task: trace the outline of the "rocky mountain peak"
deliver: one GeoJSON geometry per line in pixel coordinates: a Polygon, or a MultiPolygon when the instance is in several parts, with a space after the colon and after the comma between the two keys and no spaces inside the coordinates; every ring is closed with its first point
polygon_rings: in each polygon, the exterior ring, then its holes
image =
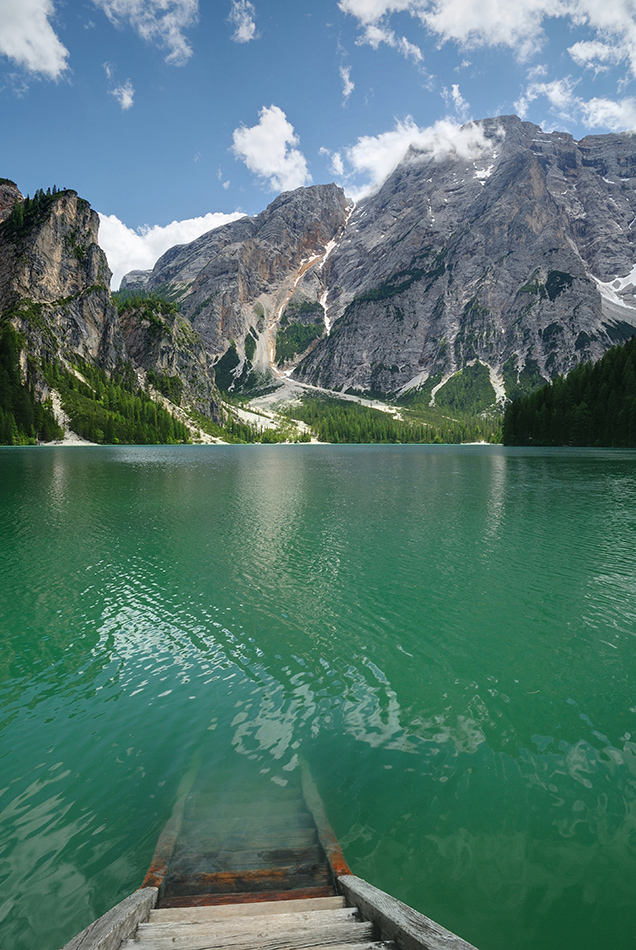
{"type": "Polygon", "coordinates": [[[621,299],[603,284],[630,273],[636,262],[633,225],[636,218],[636,142],[632,136],[599,136],[577,143],[568,133],[544,133],[539,127],[510,115],[473,124],[474,153],[464,148],[440,156],[410,153],[376,193],[359,203],[346,228],[346,239],[335,248],[329,262],[329,316],[334,330],[296,367],[295,375],[316,385],[389,393],[435,381],[435,385],[477,360],[487,365],[498,390],[512,392],[525,371],[535,378],[550,378],[583,360],[599,357],[614,341],[632,334],[636,319],[628,285],[620,284],[621,299]]]}
{"type": "Polygon", "coordinates": [[[52,194],[40,191],[31,199],[20,199],[0,226],[0,314],[9,315],[14,325],[30,341],[32,352],[44,358],[63,358],[66,353],[76,353],[89,361],[100,360],[104,366],[116,366],[123,348],[116,311],[109,294],[110,271],[104,254],[97,242],[99,219],[88,203],[70,189],[52,194]]]}
{"type": "Polygon", "coordinates": [[[234,377],[244,379],[246,364],[260,371],[292,373],[299,380],[330,389],[351,389],[386,394],[426,387],[432,391],[468,365],[485,364],[496,393],[514,393],[519,386],[555,377],[583,360],[598,358],[615,341],[629,337],[636,327],[636,140],[631,134],[589,136],[577,143],[568,132],[549,132],[512,114],[469,123],[446,140],[443,134],[411,146],[403,160],[378,189],[353,207],[336,185],[315,186],[280,195],[259,216],[243,218],[166,253],[149,274],[129,275],[128,281],[171,295],[201,335],[210,354],[221,356],[231,348],[234,377]]]}
{"type": "Polygon", "coordinates": [[[281,194],[257,216],[241,218],[201,236],[190,244],[172,248],[160,258],[152,271],[127,275],[122,285],[127,289],[143,288],[148,291],[158,291],[179,302],[181,312],[201,336],[211,354],[223,355],[231,340],[238,353],[237,375],[243,372],[246,359],[257,371],[267,372],[275,359],[277,329],[286,308],[294,296],[297,285],[310,270],[317,276],[312,286],[305,280],[305,296],[319,313],[324,333],[324,318],[319,299],[325,290],[325,277],[320,265],[331,248],[331,243],[344,230],[350,206],[342,189],[333,184],[301,188],[281,194]]]}

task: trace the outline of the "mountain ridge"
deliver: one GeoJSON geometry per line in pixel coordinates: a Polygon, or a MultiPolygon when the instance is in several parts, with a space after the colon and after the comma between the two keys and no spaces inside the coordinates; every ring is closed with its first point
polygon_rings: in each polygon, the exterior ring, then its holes
{"type": "Polygon", "coordinates": [[[626,134],[587,136],[578,143],[566,132],[546,132],[512,115],[467,124],[463,138],[440,154],[413,145],[385,182],[354,206],[335,185],[314,186],[278,196],[260,216],[239,220],[163,255],[149,274],[128,276],[124,286],[144,285],[173,293],[216,356],[235,347],[237,387],[244,386],[252,367],[275,382],[283,373],[321,388],[375,393],[386,397],[424,388],[430,395],[456,373],[479,362],[488,367],[496,399],[538,379],[548,380],[583,361],[597,359],[616,341],[630,337],[636,325],[636,298],[628,278],[636,262],[636,139],[626,134]],[[275,342],[279,335],[322,318],[320,333],[293,331],[301,350],[278,366],[275,342]],[[273,224],[274,242],[258,238],[261,220],[273,224]],[[294,243],[289,241],[288,207],[297,234],[310,235],[294,243]]]}

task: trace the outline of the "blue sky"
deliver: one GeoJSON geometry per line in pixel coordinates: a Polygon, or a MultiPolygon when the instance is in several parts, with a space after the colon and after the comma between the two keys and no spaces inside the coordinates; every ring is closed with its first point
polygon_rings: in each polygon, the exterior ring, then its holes
{"type": "Polygon", "coordinates": [[[75,188],[102,216],[101,238],[117,280],[127,269],[150,266],[169,245],[188,240],[239,213],[257,214],[280,190],[335,180],[356,198],[377,185],[400,159],[411,141],[447,149],[463,122],[513,112],[548,129],[563,129],[575,136],[636,128],[636,2],[629,0],[250,0],[0,0],[0,176],[14,179],[24,194],[51,185],[75,188]]]}

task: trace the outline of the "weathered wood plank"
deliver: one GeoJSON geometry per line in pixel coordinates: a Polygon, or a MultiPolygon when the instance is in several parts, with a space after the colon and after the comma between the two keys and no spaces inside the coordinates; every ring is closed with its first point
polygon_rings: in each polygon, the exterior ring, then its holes
{"type": "Polygon", "coordinates": [[[358,907],[365,918],[376,923],[383,938],[387,940],[393,940],[401,950],[475,950],[475,947],[429,918],[354,875],[339,876],[337,881],[338,887],[349,903],[358,907]]]}
{"type": "Polygon", "coordinates": [[[217,774],[214,783],[203,788],[196,794],[196,800],[206,801],[210,808],[229,806],[236,804],[248,808],[258,802],[272,802],[295,801],[302,799],[302,793],[298,784],[291,782],[286,786],[282,786],[267,780],[255,784],[253,773],[248,774],[244,780],[233,771],[229,771],[224,779],[217,774]]]}
{"type": "Polygon", "coordinates": [[[222,906],[154,909],[150,912],[149,922],[175,921],[192,922],[209,920],[222,922],[237,917],[262,916],[272,916],[299,912],[303,913],[345,908],[345,898],[340,895],[334,896],[294,900],[261,902],[238,905],[233,904],[222,906]]]}
{"type": "MultiPolygon", "coordinates": [[[[349,920],[320,926],[308,924],[275,931],[265,925],[260,931],[241,932],[191,933],[184,924],[184,932],[178,936],[153,936],[148,939],[142,934],[124,945],[129,950],[210,950],[252,950],[256,947],[260,950],[301,950],[314,947],[369,942],[374,939],[374,925],[368,922],[352,924],[349,920]]],[[[267,918],[269,922],[277,918],[267,918]]]]}
{"type": "Polygon", "coordinates": [[[312,778],[307,762],[300,758],[303,795],[314,820],[320,842],[325,852],[332,870],[335,877],[342,875],[350,875],[351,873],[337,838],[328,820],[322,801],[312,778]]]}
{"type": "Polygon", "coordinates": [[[314,827],[314,819],[310,813],[299,811],[289,815],[280,814],[255,816],[235,814],[231,817],[221,818],[191,818],[183,823],[183,834],[195,833],[198,829],[202,835],[211,836],[232,834],[238,832],[246,836],[254,832],[260,832],[265,827],[273,835],[282,836],[289,832],[305,831],[314,827]]]}
{"type": "Polygon", "coordinates": [[[140,921],[147,920],[151,910],[156,904],[159,889],[155,887],[146,887],[135,892],[118,904],[66,944],[63,950],[118,950],[122,942],[131,937],[140,921]]]}
{"type": "Polygon", "coordinates": [[[334,884],[324,887],[318,887],[279,892],[275,891],[254,892],[231,894],[194,894],[173,897],[161,895],[160,901],[161,908],[175,908],[213,906],[267,902],[275,902],[313,899],[333,896],[335,892],[334,884]]]}
{"type": "Polygon", "coordinates": [[[239,934],[260,933],[265,929],[273,933],[292,930],[296,928],[319,927],[332,923],[348,923],[354,926],[361,922],[358,909],[353,906],[313,911],[293,911],[277,914],[256,914],[230,917],[223,920],[216,918],[199,920],[179,921],[150,920],[139,925],[138,933],[145,938],[153,935],[162,936],[184,932],[192,933],[239,934]]]}
{"type": "Polygon", "coordinates": [[[221,820],[242,813],[248,812],[250,817],[274,815],[286,815],[306,811],[306,806],[304,800],[300,794],[296,794],[293,798],[240,802],[233,800],[229,802],[219,802],[218,796],[206,794],[199,795],[193,794],[187,804],[185,813],[187,817],[200,814],[208,816],[212,815],[221,820]]]}

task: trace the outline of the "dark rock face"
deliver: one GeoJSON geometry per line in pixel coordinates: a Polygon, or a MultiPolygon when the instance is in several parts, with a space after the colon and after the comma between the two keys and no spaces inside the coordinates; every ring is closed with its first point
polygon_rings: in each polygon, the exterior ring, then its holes
{"type": "Polygon", "coordinates": [[[26,214],[19,224],[7,219],[15,203],[24,201],[16,186],[0,183],[0,210],[4,202],[8,210],[0,229],[0,319],[8,319],[24,338],[23,366],[42,397],[49,391],[38,367],[51,362],[73,363],[79,357],[110,372],[130,360],[136,368],[154,372],[160,381],[172,380],[169,398],[185,407],[192,406],[214,419],[220,419],[213,370],[202,341],[185,318],[175,312],[145,314],[143,305],[130,307],[120,318],[109,289],[111,274],[104,254],[97,242],[99,217],[73,190],[43,197],[37,213],[26,214]]]}
{"type": "MultiPolygon", "coordinates": [[[[162,256],[149,274],[139,271],[125,277],[123,287],[130,289],[141,287],[166,293],[179,301],[181,310],[201,336],[211,354],[222,354],[232,339],[243,358],[245,337],[249,333],[256,341],[256,349],[252,364],[265,370],[270,365],[275,347],[275,328],[304,271],[323,256],[330,241],[343,231],[347,214],[347,202],[343,191],[335,185],[322,185],[283,193],[255,218],[246,217],[211,231],[189,244],[172,248],[162,256]]],[[[318,289],[314,288],[310,296],[315,300],[318,289]]]]}
{"type": "Polygon", "coordinates": [[[483,147],[470,159],[449,156],[439,162],[413,148],[377,193],[360,202],[324,268],[329,296],[328,317],[334,328],[297,367],[294,376],[320,386],[391,392],[423,383],[430,375],[446,377],[474,360],[484,361],[501,384],[527,365],[536,365],[546,379],[567,371],[582,360],[597,358],[612,344],[631,335],[636,324],[636,304],[631,283],[623,281],[618,289],[599,285],[629,274],[636,263],[636,139],[630,135],[593,136],[576,143],[567,133],[546,133],[514,116],[477,123],[484,135],[483,147]]]}
{"type": "Polygon", "coordinates": [[[72,191],[64,191],[51,198],[32,222],[17,232],[9,227],[8,220],[0,230],[0,315],[9,315],[14,325],[28,340],[30,352],[41,359],[64,358],[73,354],[111,369],[123,358],[124,346],[116,311],[109,292],[110,272],[105,256],[97,242],[99,219],[88,203],[72,191]]]}
{"type": "Polygon", "coordinates": [[[16,184],[8,179],[0,179],[0,223],[8,217],[16,201],[22,200],[22,196],[16,184]]]}
{"type": "Polygon", "coordinates": [[[214,372],[201,339],[193,330],[188,320],[171,308],[142,301],[125,306],[119,316],[128,354],[135,366],[141,368],[146,372],[148,381],[172,400],[183,407],[192,406],[200,412],[220,423],[219,394],[214,384],[214,372]]]}

